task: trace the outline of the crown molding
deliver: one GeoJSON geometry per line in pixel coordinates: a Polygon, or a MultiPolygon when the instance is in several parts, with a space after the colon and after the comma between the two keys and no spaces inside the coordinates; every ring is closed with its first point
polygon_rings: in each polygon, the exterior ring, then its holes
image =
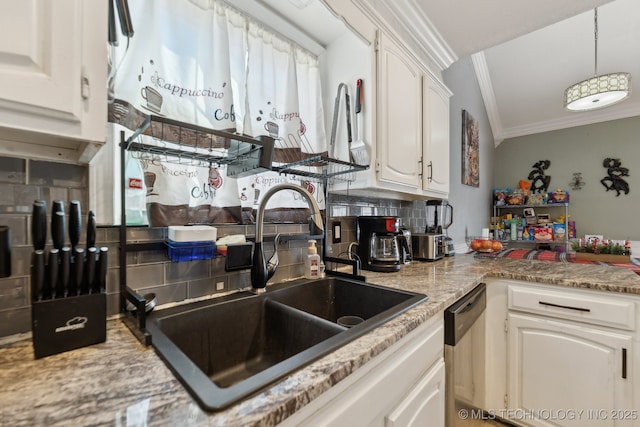
{"type": "Polygon", "coordinates": [[[360,0],[358,2],[362,8],[368,9],[378,23],[383,27],[397,35],[401,35],[400,39],[409,38],[412,42],[412,50],[419,50],[421,55],[425,57],[442,71],[447,68],[459,58],[440,34],[419,5],[419,0],[380,1],[369,1],[365,3],[360,0]],[[402,25],[402,27],[394,26],[391,20],[402,25]]]}
{"type": "Polygon", "coordinates": [[[471,56],[476,76],[483,100],[494,139],[494,144],[496,148],[505,138],[500,118],[499,111],[486,59],[484,52],[479,52],[471,56]]]}
{"type": "Polygon", "coordinates": [[[624,106],[621,105],[616,108],[611,107],[605,108],[599,111],[594,111],[587,113],[576,112],[566,117],[534,123],[526,125],[504,129],[502,135],[504,139],[517,137],[545,132],[554,131],[573,127],[584,126],[604,122],[623,119],[640,115],[640,103],[631,103],[624,106]]]}
{"type": "Polygon", "coordinates": [[[567,113],[564,117],[508,128],[503,127],[500,118],[499,110],[484,52],[479,52],[471,57],[485,107],[494,138],[494,144],[497,148],[505,139],[587,125],[632,117],[640,115],[640,103],[626,103],[590,112],[577,112],[567,113]]]}

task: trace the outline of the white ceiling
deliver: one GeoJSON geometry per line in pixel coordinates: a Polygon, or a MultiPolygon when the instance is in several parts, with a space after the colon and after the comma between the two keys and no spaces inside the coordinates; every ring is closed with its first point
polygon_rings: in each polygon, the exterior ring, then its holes
{"type": "MultiPolygon", "coordinates": [[[[428,55],[435,52],[429,59],[443,70],[459,59],[471,54],[496,144],[507,138],[640,115],[640,0],[460,0],[351,0],[377,12],[378,16],[405,37],[410,47],[428,55]],[[604,109],[583,113],[568,112],[563,109],[563,92],[567,86],[594,75],[593,8],[598,6],[598,73],[624,71],[632,74],[632,96],[621,103],[604,109]]],[[[339,21],[333,20],[319,0],[257,0],[266,9],[274,10],[320,46],[325,46],[345,29],[339,21]],[[303,7],[296,7],[291,4],[301,3],[303,7]]],[[[236,0],[234,3],[252,2],[256,0],[236,0]]]]}
{"type": "Polygon", "coordinates": [[[457,59],[473,54],[473,60],[496,144],[507,138],[640,115],[640,0],[514,0],[510,1],[498,0],[405,0],[421,8],[428,19],[428,25],[434,27],[457,59]],[[566,111],[563,107],[563,92],[570,85],[594,75],[594,26],[593,9],[598,5],[598,74],[624,71],[632,74],[632,96],[619,104],[596,111],[579,113],[566,111]]]}

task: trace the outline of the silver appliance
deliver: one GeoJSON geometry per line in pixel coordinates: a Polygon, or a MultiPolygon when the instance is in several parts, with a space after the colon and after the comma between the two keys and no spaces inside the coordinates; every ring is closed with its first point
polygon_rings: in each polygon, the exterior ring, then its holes
{"type": "Polygon", "coordinates": [[[485,328],[486,284],[481,283],[455,303],[445,310],[444,315],[445,347],[445,426],[451,427],[477,425],[478,421],[476,416],[460,417],[461,410],[467,409],[467,414],[482,414],[481,410],[484,406],[485,374],[485,328]]]}
{"type": "Polygon", "coordinates": [[[416,233],[411,235],[413,259],[420,260],[434,261],[445,257],[446,237],[444,234],[424,233],[416,233]]]}
{"type": "Polygon", "coordinates": [[[425,233],[440,235],[440,234],[444,235],[444,256],[451,256],[455,255],[453,241],[447,234],[447,229],[453,224],[453,206],[449,204],[447,200],[428,200],[426,203],[426,213],[427,223],[425,233]]]}
{"type": "Polygon", "coordinates": [[[403,240],[401,247],[401,261],[406,265],[410,265],[413,259],[412,240],[412,233],[408,229],[401,229],[403,240]]]}

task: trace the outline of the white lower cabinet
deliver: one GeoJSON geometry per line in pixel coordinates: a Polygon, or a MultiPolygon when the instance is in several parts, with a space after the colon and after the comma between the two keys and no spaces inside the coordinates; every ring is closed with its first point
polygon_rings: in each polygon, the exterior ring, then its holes
{"type": "Polygon", "coordinates": [[[640,334],[638,330],[638,314],[640,310],[640,299],[632,296],[607,292],[576,289],[506,280],[508,289],[506,328],[508,357],[506,366],[508,389],[505,408],[487,408],[514,423],[533,426],[639,426],[640,410],[638,406],[640,395],[638,356],[640,349],[640,334]]]}
{"type": "Polygon", "coordinates": [[[605,331],[561,321],[542,318],[532,315],[509,313],[509,407],[513,414],[510,418],[521,418],[524,423],[536,426],[612,426],[623,425],[612,418],[616,411],[632,410],[633,387],[629,375],[630,353],[634,344],[630,334],[605,331]]]}
{"type": "Polygon", "coordinates": [[[439,360],[423,377],[413,390],[400,403],[393,412],[386,417],[385,427],[407,427],[440,426],[444,426],[444,413],[442,409],[445,404],[445,396],[444,392],[445,380],[445,369],[444,360],[439,360]]]}
{"type": "Polygon", "coordinates": [[[444,334],[442,313],[440,313],[370,361],[339,383],[283,422],[282,426],[347,426],[351,427],[364,426],[396,427],[401,426],[444,426],[444,391],[445,375],[443,355],[444,347],[444,334]]]}

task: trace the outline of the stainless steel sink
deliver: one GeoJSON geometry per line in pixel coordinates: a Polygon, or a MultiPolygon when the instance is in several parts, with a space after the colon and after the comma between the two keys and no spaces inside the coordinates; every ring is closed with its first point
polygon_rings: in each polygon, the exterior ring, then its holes
{"type": "Polygon", "coordinates": [[[314,281],[304,280],[270,286],[265,294],[257,295],[244,292],[235,295],[152,312],[147,321],[147,327],[152,336],[152,344],[160,356],[181,382],[205,410],[219,410],[265,388],[288,374],[333,351],[428,298],[421,294],[401,291],[343,278],[327,278],[314,281]],[[350,329],[336,323],[337,319],[347,315],[360,316],[363,322],[350,329]]]}

